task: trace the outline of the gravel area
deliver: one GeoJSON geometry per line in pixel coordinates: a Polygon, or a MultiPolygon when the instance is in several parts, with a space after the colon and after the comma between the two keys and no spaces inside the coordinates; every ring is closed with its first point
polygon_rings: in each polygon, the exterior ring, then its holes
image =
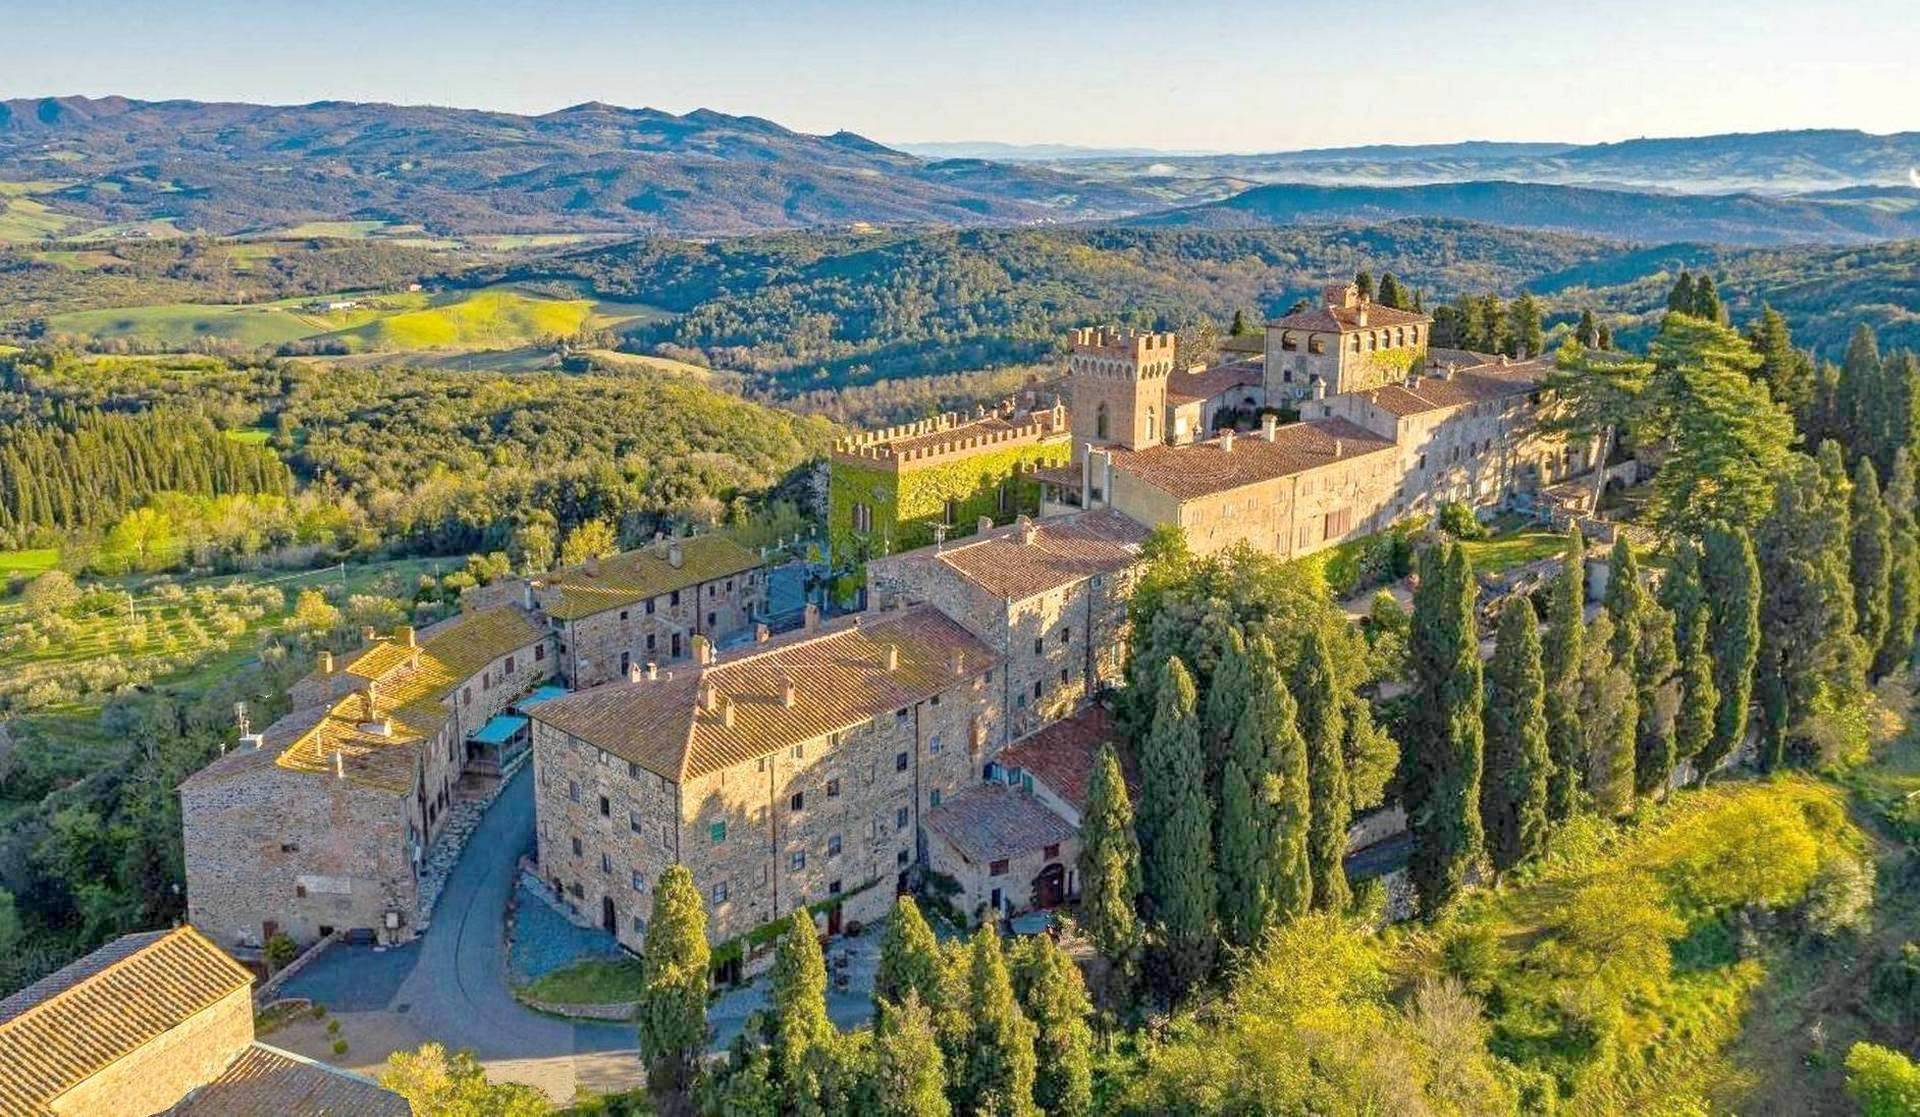
{"type": "Polygon", "coordinates": [[[514,915],[509,961],[515,983],[524,984],[583,959],[625,957],[625,952],[610,934],[599,928],[579,926],[554,905],[546,888],[523,875],[516,887],[514,915]]]}

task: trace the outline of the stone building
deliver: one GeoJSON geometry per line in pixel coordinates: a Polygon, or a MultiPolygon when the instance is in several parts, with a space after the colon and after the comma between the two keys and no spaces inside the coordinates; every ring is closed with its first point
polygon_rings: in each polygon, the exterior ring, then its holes
{"type": "Polygon", "coordinates": [[[180,787],[189,920],[212,938],[236,949],[258,949],[277,932],[308,943],[336,930],[370,929],[389,942],[414,935],[420,866],[427,849],[444,827],[471,733],[554,673],[555,641],[543,618],[511,603],[464,613],[420,632],[407,625],[377,640],[367,629],[364,647],[339,661],[324,651],[314,672],[293,687],[294,711],[189,777],[180,787]]]}
{"type": "Polygon", "coordinates": [[[146,1117],[153,1114],[192,1117],[407,1117],[412,1111],[406,1100],[367,1079],[255,1041],[251,973],[191,927],[126,935],[0,1002],[0,1115],[10,1117],[146,1117]]]}
{"type": "Polygon", "coordinates": [[[631,664],[676,662],[689,656],[695,634],[721,645],[745,636],[767,600],[762,559],[723,535],[709,534],[680,538],[658,537],[647,546],[591,560],[528,579],[508,579],[463,593],[463,606],[469,609],[502,602],[518,602],[552,619],[558,640],[555,674],[573,688],[582,688],[623,677],[631,664]]]}
{"type": "Polygon", "coordinates": [[[633,669],[630,678],[543,703],[533,710],[539,872],[569,902],[638,951],[651,910],[651,888],[668,865],[686,863],[709,904],[709,937],[724,946],[715,963],[725,977],[752,968],[763,945],[751,934],[805,904],[824,915],[827,932],[883,915],[920,855],[918,832],[924,813],[975,782],[994,741],[1001,739],[1001,659],[991,648],[935,608],[920,606],[846,617],[724,653],[699,642],[693,662],[675,668],[633,669]]]}
{"type": "Polygon", "coordinates": [[[828,539],[833,561],[845,565],[964,534],[983,517],[1002,523],[1020,513],[1037,511],[1038,488],[1030,473],[1037,467],[1065,463],[1071,442],[1062,405],[1022,410],[1009,400],[996,410],[965,419],[956,413],[843,438],[834,445],[829,461],[828,539]]]}
{"type": "Polygon", "coordinates": [[[1265,386],[1268,399],[1297,401],[1368,389],[1399,380],[1422,363],[1430,342],[1431,316],[1372,303],[1353,283],[1331,285],[1323,290],[1320,305],[1293,312],[1266,324],[1265,386]]]}
{"type": "Polygon", "coordinates": [[[1167,385],[1176,364],[1177,339],[1174,334],[1087,326],[1073,331],[1070,336],[1069,377],[1074,460],[1078,460],[1087,446],[1120,446],[1131,449],[1160,444],[1168,439],[1167,385]]]}

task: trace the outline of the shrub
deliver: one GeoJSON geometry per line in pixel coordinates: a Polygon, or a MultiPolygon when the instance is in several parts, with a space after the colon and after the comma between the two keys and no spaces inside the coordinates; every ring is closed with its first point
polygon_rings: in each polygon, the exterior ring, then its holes
{"type": "Polygon", "coordinates": [[[277,933],[265,943],[264,954],[270,970],[277,971],[289,964],[297,957],[298,951],[295,942],[284,933],[277,933]]]}
{"type": "Polygon", "coordinates": [[[348,1041],[343,1038],[336,1038],[331,1045],[331,1051],[336,1056],[343,1056],[349,1051],[349,1046],[348,1041]]]}
{"type": "Polygon", "coordinates": [[[1486,537],[1486,529],[1479,521],[1470,507],[1463,502],[1453,501],[1439,505],[1437,523],[1440,530],[1459,540],[1477,540],[1486,537]]]}
{"type": "Polygon", "coordinates": [[[1875,874],[1873,862],[1844,853],[1825,858],[1809,887],[1804,913],[1808,928],[1818,935],[1831,938],[1846,932],[1865,931],[1870,925],[1875,892],[1875,874]]]}
{"type": "Polygon", "coordinates": [[[1920,1112],[1920,1068],[1900,1053],[1871,1043],[1859,1042],[1851,1048],[1846,1060],[1848,1091],[1859,1105],[1863,1117],[1907,1117],[1920,1112]]]}

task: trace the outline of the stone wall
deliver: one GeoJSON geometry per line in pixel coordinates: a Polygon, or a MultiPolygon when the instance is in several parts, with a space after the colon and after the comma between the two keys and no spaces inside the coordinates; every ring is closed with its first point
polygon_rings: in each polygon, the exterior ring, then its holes
{"type": "Polygon", "coordinates": [[[1060,864],[1064,870],[1067,896],[1078,895],[1077,861],[1079,854],[1078,839],[1069,839],[1060,845],[1055,857],[1047,857],[1045,849],[1035,850],[1009,858],[1005,870],[997,874],[992,871],[992,863],[982,864],[973,861],[938,835],[929,833],[930,861],[960,886],[951,901],[970,922],[977,924],[981,911],[994,907],[997,893],[1002,911],[1013,915],[1031,909],[1034,880],[1049,864],[1060,864]]]}
{"type": "Polygon", "coordinates": [[[652,661],[665,665],[691,656],[691,636],[701,633],[719,644],[734,639],[748,628],[756,610],[764,603],[765,581],[762,570],[749,570],[561,623],[563,649],[560,671],[577,690],[625,677],[627,665],[652,661]]]}
{"type": "Polygon", "coordinates": [[[55,1100],[51,1111],[65,1117],[142,1117],[167,1111],[189,1092],[217,1079],[253,1040],[253,1004],[247,988],[238,989],[106,1067],[55,1100]]]}

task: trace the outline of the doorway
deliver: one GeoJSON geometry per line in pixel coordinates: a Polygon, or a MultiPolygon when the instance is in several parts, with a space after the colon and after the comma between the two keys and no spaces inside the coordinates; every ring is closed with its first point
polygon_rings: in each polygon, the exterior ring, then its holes
{"type": "Polygon", "coordinates": [[[827,934],[831,937],[840,935],[842,928],[842,905],[835,904],[828,909],[827,916],[827,934]]]}
{"type": "Polygon", "coordinates": [[[1065,871],[1063,865],[1056,862],[1046,866],[1033,881],[1033,906],[1037,908],[1052,908],[1060,905],[1065,900],[1065,871]]]}
{"type": "Polygon", "coordinates": [[[601,920],[603,928],[608,932],[617,935],[618,927],[617,913],[614,901],[610,896],[602,899],[602,909],[601,920]]]}

